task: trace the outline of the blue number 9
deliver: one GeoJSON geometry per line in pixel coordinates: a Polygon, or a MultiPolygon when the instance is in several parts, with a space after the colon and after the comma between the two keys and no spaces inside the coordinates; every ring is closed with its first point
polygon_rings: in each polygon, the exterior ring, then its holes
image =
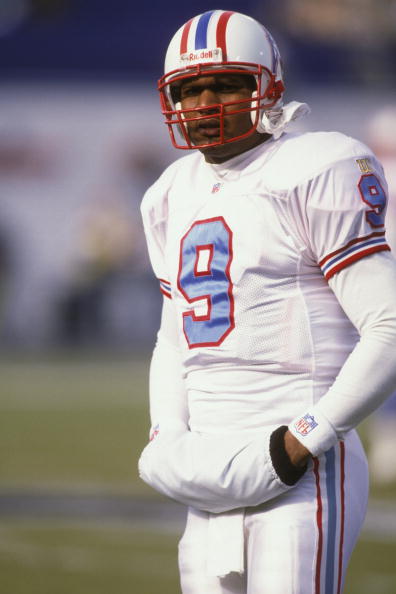
{"type": "Polygon", "coordinates": [[[232,233],[222,216],[195,222],[181,241],[179,274],[178,279],[178,288],[189,304],[196,304],[196,309],[203,306],[204,310],[200,315],[193,309],[183,314],[183,326],[186,339],[190,348],[205,346],[219,346],[234,327],[234,305],[230,272],[230,267],[232,259],[232,233]]]}
{"type": "Polygon", "coordinates": [[[358,186],[363,201],[372,208],[366,212],[366,219],[372,227],[380,227],[384,225],[384,221],[386,202],[387,199],[386,194],[377,177],[373,174],[367,174],[361,176],[358,186]]]}

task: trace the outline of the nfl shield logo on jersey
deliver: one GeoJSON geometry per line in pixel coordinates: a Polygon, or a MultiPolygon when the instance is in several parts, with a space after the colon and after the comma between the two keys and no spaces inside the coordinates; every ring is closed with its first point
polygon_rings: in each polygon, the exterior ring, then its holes
{"type": "Polygon", "coordinates": [[[306,414],[306,415],[298,420],[295,424],[295,428],[300,435],[304,436],[311,432],[316,426],[317,428],[318,424],[312,415],[306,414]]]}
{"type": "Polygon", "coordinates": [[[221,186],[221,185],[220,181],[219,183],[215,183],[212,188],[212,193],[215,193],[219,191],[221,186]]]}

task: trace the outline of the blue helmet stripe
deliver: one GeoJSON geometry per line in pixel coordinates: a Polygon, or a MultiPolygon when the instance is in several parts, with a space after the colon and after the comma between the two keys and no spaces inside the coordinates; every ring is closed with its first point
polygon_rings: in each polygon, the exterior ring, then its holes
{"type": "Polygon", "coordinates": [[[207,36],[208,24],[211,17],[214,11],[209,11],[203,14],[202,14],[198,21],[195,38],[195,50],[207,48],[207,36]]]}

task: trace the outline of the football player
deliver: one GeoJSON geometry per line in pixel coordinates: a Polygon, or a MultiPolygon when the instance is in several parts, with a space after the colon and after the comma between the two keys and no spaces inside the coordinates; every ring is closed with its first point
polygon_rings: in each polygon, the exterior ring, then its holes
{"type": "Polygon", "coordinates": [[[140,456],[139,469],[142,478],[155,489],[189,506],[186,528],[178,549],[182,594],[341,594],[348,562],[364,520],[368,493],[367,462],[355,427],[387,398],[396,384],[396,265],[385,238],[386,182],[377,157],[364,144],[337,132],[289,133],[288,124],[309,111],[307,104],[283,102],[284,84],[279,51],[270,33],[256,20],[233,11],[215,10],[193,17],[176,32],[166,53],[165,72],[158,85],[165,120],[174,146],[189,151],[169,166],[143,197],[142,213],[150,258],[164,297],[162,320],[151,362],[150,387],[151,440],[140,456]]]}

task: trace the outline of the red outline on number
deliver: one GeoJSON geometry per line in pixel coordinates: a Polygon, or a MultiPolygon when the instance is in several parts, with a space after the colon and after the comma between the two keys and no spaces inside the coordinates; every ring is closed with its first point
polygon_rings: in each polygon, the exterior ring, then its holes
{"type": "MultiPolygon", "coordinates": [[[[232,240],[233,234],[223,217],[221,216],[207,219],[195,221],[181,239],[180,243],[179,266],[177,281],[177,285],[179,290],[189,304],[206,299],[207,303],[207,315],[202,316],[198,316],[192,311],[183,313],[183,330],[189,349],[208,346],[219,346],[225,339],[231,331],[235,328],[234,311],[233,284],[230,275],[230,269],[233,258],[232,240]],[[211,295],[204,295],[190,299],[180,284],[180,279],[182,268],[182,252],[183,242],[194,226],[214,221],[221,221],[228,232],[229,236],[228,246],[229,252],[229,258],[224,272],[229,282],[229,286],[227,292],[230,304],[230,309],[229,313],[230,325],[218,341],[216,342],[195,343],[191,345],[184,329],[184,318],[188,316],[192,317],[194,321],[203,321],[210,320],[211,316],[211,295]]],[[[195,272],[195,264],[194,266],[194,274],[195,272]]]]}
{"type": "Polygon", "coordinates": [[[196,245],[196,259],[194,267],[194,274],[196,277],[201,276],[206,276],[211,275],[211,266],[213,258],[214,252],[214,244],[206,244],[204,245],[196,245]],[[209,255],[208,262],[206,270],[200,271],[197,270],[198,263],[199,259],[199,253],[205,250],[209,250],[209,255]]]}
{"type": "MultiPolygon", "coordinates": [[[[373,173],[369,173],[361,176],[358,184],[358,188],[361,196],[362,201],[372,208],[370,210],[366,211],[365,215],[367,221],[372,228],[384,227],[384,220],[381,224],[377,225],[373,223],[369,220],[369,215],[373,213],[378,216],[381,216],[382,211],[386,208],[387,195],[382,186],[377,176],[373,173]],[[375,207],[374,205],[364,198],[361,186],[363,178],[367,178],[368,177],[374,177],[376,180],[383,193],[384,199],[384,205],[379,213],[377,211],[378,207],[375,207]]],[[[371,188],[377,186],[367,186],[371,193],[371,188]]]]}

